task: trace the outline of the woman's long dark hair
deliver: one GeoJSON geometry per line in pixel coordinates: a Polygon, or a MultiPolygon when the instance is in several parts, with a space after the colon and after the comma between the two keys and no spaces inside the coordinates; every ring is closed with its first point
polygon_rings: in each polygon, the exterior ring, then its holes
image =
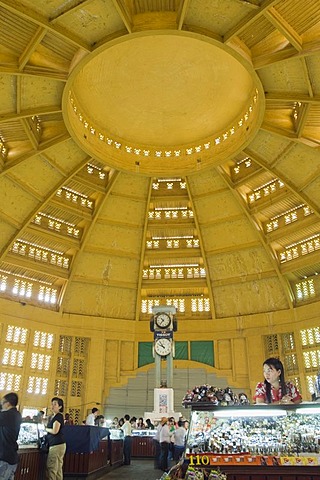
{"type": "MultiPolygon", "coordinates": [[[[280,370],[279,383],[280,383],[281,393],[281,398],[287,394],[287,389],[285,380],[284,369],[282,362],[277,358],[271,357],[264,361],[263,365],[268,365],[266,366],[273,367],[276,371],[280,370]]],[[[264,384],[265,382],[266,393],[267,403],[272,403],[271,388],[271,384],[265,379],[264,384]]]]}

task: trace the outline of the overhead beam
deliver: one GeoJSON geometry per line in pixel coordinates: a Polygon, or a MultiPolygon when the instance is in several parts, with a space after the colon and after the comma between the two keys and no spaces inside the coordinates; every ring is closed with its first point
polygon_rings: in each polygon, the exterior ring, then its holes
{"type": "Polygon", "coordinates": [[[308,85],[309,96],[313,99],[314,95],[312,83],[310,77],[309,70],[306,62],[306,58],[304,56],[301,60],[302,65],[302,69],[303,69],[307,85],[308,85]]]}
{"type": "Polygon", "coordinates": [[[21,72],[29,60],[31,56],[43,39],[47,32],[47,29],[40,27],[39,26],[35,34],[19,58],[19,69],[21,72]]]}
{"type": "Polygon", "coordinates": [[[297,187],[291,182],[289,178],[285,176],[283,172],[271,167],[263,158],[248,148],[243,150],[243,153],[250,157],[254,161],[260,165],[265,169],[271,173],[276,177],[281,179],[285,183],[286,187],[302,202],[310,206],[316,216],[320,219],[320,211],[318,205],[313,202],[309,197],[302,192],[297,190],[297,187]]]}
{"type": "Polygon", "coordinates": [[[19,121],[22,125],[27,136],[28,137],[33,149],[37,149],[39,144],[39,139],[35,133],[32,124],[31,125],[32,121],[29,119],[31,118],[23,118],[19,121]]]}
{"type": "Polygon", "coordinates": [[[266,123],[263,123],[260,128],[265,131],[273,133],[277,135],[288,139],[296,143],[310,146],[311,148],[315,148],[319,149],[320,145],[320,138],[318,141],[304,137],[299,137],[295,134],[288,132],[283,129],[278,128],[266,123]]]}
{"type": "Polygon", "coordinates": [[[187,10],[189,6],[190,0],[181,0],[178,11],[177,16],[177,25],[179,31],[180,29],[181,31],[187,11],[187,10]]]}
{"type": "Polygon", "coordinates": [[[297,126],[296,131],[298,139],[299,138],[303,135],[303,131],[306,123],[307,121],[311,106],[310,104],[303,104],[299,110],[299,112],[297,122],[297,126]]]}
{"type": "Polygon", "coordinates": [[[5,167],[1,173],[0,171],[0,176],[7,173],[7,172],[16,167],[24,162],[29,160],[34,157],[44,152],[53,146],[58,145],[70,139],[71,138],[68,133],[64,133],[55,137],[44,144],[40,144],[37,150],[33,150],[17,158],[6,163],[5,167]]]}
{"type": "Polygon", "coordinates": [[[241,208],[243,212],[252,226],[257,232],[260,241],[264,250],[268,256],[274,269],[275,275],[278,279],[283,289],[284,295],[288,303],[289,308],[292,309],[293,308],[294,296],[291,287],[290,283],[285,279],[281,273],[278,262],[275,256],[273,251],[270,247],[266,242],[265,236],[262,230],[260,229],[257,230],[256,223],[251,213],[248,208],[247,204],[237,190],[232,185],[228,176],[221,167],[218,167],[217,170],[223,180],[227,183],[234,198],[238,201],[241,208]]]}
{"type": "Polygon", "coordinates": [[[82,48],[89,52],[91,51],[90,45],[77,36],[72,34],[65,29],[58,26],[54,27],[47,18],[43,16],[37,12],[30,9],[16,0],[0,0],[0,6],[1,6],[19,17],[23,18],[41,27],[50,31],[61,38],[65,41],[71,43],[77,47],[82,48]]]}
{"type": "Polygon", "coordinates": [[[274,7],[270,7],[264,14],[264,15],[276,29],[280,31],[285,38],[291,43],[297,51],[302,51],[302,38],[291,26],[279,13],[274,7]]]}
{"type": "Polygon", "coordinates": [[[120,17],[129,33],[132,33],[132,29],[133,23],[132,18],[126,7],[122,2],[121,0],[112,0],[113,3],[120,17]]]}
{"type": "Polygon", "coordinates": [[[60,299],[60,313],[62,313],[62,302],[63,298],[66,294],[72,280],[76,280],[75,276],[75,272],[76,268],[75,267],[79,261],[80,254],[84,249],[88,241],[91,232],[96,223],[100,213],[104,207],[106,201],[114,185],[120,174],[119,172],[115,172],[108,184],[106,191],[100,204],[95,210],[90,224],[84,232],[81,243],[80,249],[74,258],[73,263],[73,267],[70,273],[69,279],[67,283],[64,288],[63,293],[60,299]]]}
{"type": "Polygon", "coordinates": [[[260,7],[258,11],[254,11],[240,21],[240,22],[227,32],[225,33],[224,38],[224,42],[227,43],[235,37],[242,33],[246,28],[252,24],[259,18],[264,15],[266,11],[278,3],[279,0],[263,0],[260,7]]]}
{"type": "Polygon", "coordinates": [[[253,58],[253,65],[256,70],[263,68],[271,64],[275,63],[280,62],[287,59],[297,59],[304,58],[309,56],[313,56],[320,52],[320,41],[315,42],[317,43],[304,44],[303,49],[299,52],[292,46],[288,47],[281,51],[272,53],[266,54],[253,58]]]}
{"type": "Polygon", "coordinates": [[[0,65],[0,73],[4,75],[14,75],[18,78],[22,76],[41,77],[49,78],[60,81],[66,82],[68,74],[64,72],[55,71],[41,67],[32,66],[28,66],[23,70],[19,70],[19,68],[14,66],[8,66],[0,65]]]}
{"type": "Polygon", "coordinates": [[[77,10],[82,9],[95,0],[82,0],[76,5],[70,8],[67,8],[63,11],[55,16],[50,17],[49,21],[50,21],[51,24],[55,24],[58,21],[65,16],[76,12],[77,10]]]}
{"type": "Polygon", "coordinates": [[[57,105],[58,106],[50,106],[42,107],[44,106],[35,107],[15,113],[0,114],[0,124],[3,123],[20,120],[20,119],[35,116],[39,116],[58,113],[62,113],[61,106],[57,105]]]}
{"type": "Polygon", "coordinates": [[[265,99],[267,104],[272,101],[273,102],[277,102],[284,103],[289,102],[312,103],[318,105],[320,104],[320,96],[316,96],[312,97],[307,95],[296,92],[287,92],[279,93],[269,92],[265,94],[265,99]]]}
{"type": "MultiPolygon", "coordinates": [[[[41,198],[37,205],[25,219],[23,223],[19,227],[18,231],[10,238],[0,253],[0,261],[4,259],[5,256],[8,252],[11,245],[16,239],[22,235],[32,221],[38,211],[39,211],[40,207],[43,209],[49,202],[53,200],[56,195],[57,190],[65,184],[66,180],[64,177],[63,179],[55,184],[53,188],[49,191],[45,197],[41,198]]],[[[86,165],[88,161],[88,157],[83,160],[73,169],[69,173],[68,178],[72,178],[86,165]]],[[[60,204],[61,207],[61,201],[60,204]]]]}

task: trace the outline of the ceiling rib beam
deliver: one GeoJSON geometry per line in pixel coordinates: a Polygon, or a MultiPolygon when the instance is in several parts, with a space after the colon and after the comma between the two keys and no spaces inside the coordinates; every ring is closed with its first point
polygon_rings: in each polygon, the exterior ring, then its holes
{"type": "Polygon", "coordinates": [[[298,138],[297,134],[295,134],[288,132],[283,129],[277,128],[269,124],[263,123],[260,128],[263,130],[267,131],[292,141],[293,142],[300,144],[306,144],[312,148],[317,148],[317,150],[320,146],[320,138],[317,142],[316,140],[303,137],[298,138]]]}
{"type": "Polygon", "coordinates": [[[21,76],[19,76],[17,77],[16,86],[16,109],[17,115],[19,115],[21,110],[21,76]]]}
{"type": "Polygon", "coordinates": [[[314,55],[319,52],[320,48],[320,43],[319,41],[315,44],[313,43],[309,45],[307,44],[303,44],[303,49],[299,52],[292,46],[278,52],[270,53],[263,55],[254,57],[253,62],[254,68],[257,70],[265,67],[274,63],[280,62],[284,60],[289,59],[303,58],[314,55]]]}
{"type": "MultiPolygon", "coordinates": [[[[39,203],[26,218],[23,223],[19,227],[19,231],[14,234],[9,240],[0,253],[0,261],[4,260],[4,257],[8,252],[11,244],[18,238],[22,235],[32,221],[34,217],[41,207],[42,210],[49,202],[53,200],[56,194],[57,190],[65,184],[66,179],[64,178],[56,184],[45,197],[41,199],[39,203]]],[[[70,171],[68,178],[74,177],[89,161],[87,156],[87,158],[81,161],[74,169],[70,171]]],[[[61,202],[59,204],[61,207],[61,202]]],[[[77,213],[79,214],[79,210],[77,213]]]]}
{"type": "Polygon", "coordinates": [[[133,23],[132,18],[130,14],[125,6],[121,1],[122,0],[112,0],[113,3],[120,17],[129,33],[132,33],[132,27],[133,23]]]}
{"type": "Polygon", "coordinates": [[[9,162],[7,162],[4,169],[0,174],[1,175],[5,174],[12,169],[36,156],[44,152],[53,146],[57,145],[66,141],[71,138],[68,133],[64,133],[55,137],[44,144],[40,144],[37,150],[33,150],[9,162]]]}
{"type": "Polygon", "coordinates": [[[320,103],[320,96],[314,96],[314,97],[306,95],[301,94],[297,92],[291,92],[285,93],[266,93],[265,95],[266,103],[275,102],[283,103],[288,102],[292,102],[309,103],[319,105],[320,103]]]}
{"type": "Polygon", "coordinates": [[[36,107],[21,111],[18,113],[9,113],[0,115],[0,124],[18,120],[29,117],[36,116],[40,116],[50,114],[61,113],[62,111],[61,106],[56,105],[58,106],[36,107]]]}
{"type": "Polygon", "coordinates": [[[27,66],[24,70],[19,70],[19,68],[14,66],[8,66],[0,65],[0,73],[4,75],[17,76],[18,80],[20,76],[43,77],[48,78],[59,81],[66,82],[68,74],[64,73],[58,72],[40,67],[31,66],[27,66]]]}
{"type": "Polygon", "coordinates": [[[320,173],[320,167],[319,167],[310,175],[309,175],[302,185],[296,190],[298,191],[302,191],[309,187],[312,183],[318,179],[319,179],[320,173]]]}
{"type": "Polygon", "coordinates": [[[294,47],[298,52],[302,50],[302,40],[300,36],[286,21],[273,6],[269,10],[264,13],[264,15],[276,29],[278,29],[283,35],[294,47]]]}
{"type": "Polygon", "coordinates": [[[30,118],[22,118],[20,121],[27,136],[28,137],[31,144],[32,148],[36,150],[37,149],[39,144],[38,139],[33,130],[33,128],[31,124],[30,118]]]}
{"type": "Polygon", "coordinates": [[[47,19],[38,13],[23,5],[16,0],[0,0],[0,6],[1,6],[17,16],[25,19],[45,29],[50,30],[54,34],[58,36],[68,43],[75,45],[77,47],[82,48],[89,52],[91,51],[90,45],[77,36],[73,35],[64,29],[60,27],[53,27],[47,19]]]}
{"type": "Polygon", "coordinates": [[[68,9],[67,9],[60,13],[55,16],[50,17],[50,23],[53,24],[55,23],[65,16],[71,14],[75,12],[79,9],[81,8],[82,9],[95,0],[84,0],[82,1],[81,1],[76,5],[68,9]]]}
{"type": "Polygon", "coordinates": [[[302,204],[303,203],[309,205],[314,212],[317,217],[320,218],[320,211],[317,205],[312,202],[309,197],[308,197],[302,192],[297,190],[297,189],[288,178],[284,176],[283,172],[278,172],[276,168],[273,168],[267,163],[259,156],[249,149],[247,148],[242,152],[248,156],[254,161],[260,165],[275,176],[283,181],[288,189],[297,197],[298,197],[302,204]]]}
{"type": "Polygon", "coordinates": [[[278,3],[278,0],[263,0],[260,7],[258,11],[255,11],[251,13],[246,17],[240,21],[237,25],[228,31],[224,36],[224,42],[227,43],[235,37],[239,35],[244,30],[253,23],[260,17],[265,14],[266,11],[278,3]]]}
{"type": "Polygon", "coordinates": [[[295,146],[296,146],[294,142],[291,142],[281,151],[279,155],[278,154],[272,162],[270,162],[269,167],[273,170],[276,166],[283,158],[284,157],[289,154],[291,150],[295,148],[295,146]]]}
{"type": "Polygon", "coordinates": [[[38,28],[34,36],[31,40],[22,54],[20,55],[19,60],[19,71],[23,70],[23,69],[29,60],[31,56],[41,42],[45,35],[46,35],[47,31],[46,29],[42,27],[38,27],[38,28]]]}
{"type": "Polygon", "coordinates": [[[293,308],[294,298],[290,283],[283,277],[280,270],[279,265],[274,252],[266,242],[266,239],[264,235],[263,230],[257,228],[256,223],[249,210],[247,204],[243,198],[238,191],[234,189],[229,177],[221,167],[218,167],[217,170],[221,177],[227,184],[230,188],[231,193],[233,194],[234,198],[238,200],[240,207],[246,216],[252,227],[257,233],[259,237],[260,243],[264,249],[269,258],[279,282],[283,288],[284,294],[287,300],[289,308],[292,309],[293,308]]]}
{"type": "Polygon", "coordinates": [[[180,3],[177,15],[177,27],[179,31],[180,29],[181,31],[187,11],[187,10],[189,6],[190,0],[182,0],[180,3]]]}
{"type": "Polygon", "coordinates": [[[304,128],[308,118],[309,113],[311,106],[310,104],[303,104],[299,113],[298,119],[297,122],[297,126],[296,130],[297,136],[298,138],[302,137],[304,128]]]}
{"type": "Polygon", "coordinates": [[[305,74],[305,77],[308,87],[309,94],[312,99],[314,96],[314,94],[311,79],[310,81],[310,76],[305,56],[301,59],[302,65],[302,67],[305,74]]]}
{"type": "Polygon", "coordinates": [[[120,174],[119,172],[115,172],[107,186],[106,191],[99,206],[95,210],[93,214],[92,220],[89,226],[86,228],[82,237],[81,244],[80,248],[77,254],[74,256],[72,269],[70,273],[69,279],[64,288],[61,294],[60,299],[60,313],[63,313],[62,307],[63,303],[62,301],[70,285],[71,280],[75,280],[75,274],[76,266],[79,260],[80,254],[84,249],[87,243],[91,233],[92,229],[96,223],[100,213],[103,208],[108,197],[114,185],[120,174]]]}
{"type": "Polygon", "coordinates": [[[9,173],[7,177],[8,178],[19,188],[25,192],[29,195],[30,195],[38,201],[40,202],[41,201],[43,197],[33,188],[28,184],[23,182],[20,178],[16,177],[13,173],[9,173]]]}

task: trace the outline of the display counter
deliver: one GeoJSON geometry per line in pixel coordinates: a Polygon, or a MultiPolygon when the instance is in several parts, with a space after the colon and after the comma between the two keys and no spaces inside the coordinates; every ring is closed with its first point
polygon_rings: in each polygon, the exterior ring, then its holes
{"type": "Polygon", "coordinates": [[[131,456],[134,457],[146,457],[144,458],[154,457],[155,451],[153,442],[153,438],[156,432],[155,430],[145,429],[136,429],[132,431],[132,445],[131,456]]]}
{"type": "Polygon", "coordinates": [[[284,480],[320,480],[320,405],[305,403],[297,405],[259,405],[232,407],[217,407],[207,403],[203,404],[199,402],[191,405],[192,412],[186,450],[186,456],[190,466],[205,472],[218,469],[227,474],[228,479],[237,480],[243,479],[284,480]]]}
{"type": "MultiPolygon", "coordinates": [[[[108,428],[89,426],[65,426],[64,431],[67,447],[66,454],[64,460],[64,476],[71,479],[98,478],[111,469],[122,464],[123,460],[123,442],[120,438],[113,438],[108,428]]],[[[38,450],[38,439],[43,430],[43,426],[38,424],[29,422],[30,423],[22,423],[18,440],[19,450],[19,463],[17,471],[15,475],[15,480],[42,480],[45,476],[46,455],[38,450]]]]}

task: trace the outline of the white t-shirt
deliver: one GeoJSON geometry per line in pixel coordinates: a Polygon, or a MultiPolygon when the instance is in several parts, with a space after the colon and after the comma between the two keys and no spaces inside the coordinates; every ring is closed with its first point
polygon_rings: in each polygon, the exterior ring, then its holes
{"type": "Polygon", "coordinates": [[[94,414],[92,413],[91,413],[87,416],[86,421],[86,425],[96,426],[95,425],[95,418],[96,418],[94,414]]]}

